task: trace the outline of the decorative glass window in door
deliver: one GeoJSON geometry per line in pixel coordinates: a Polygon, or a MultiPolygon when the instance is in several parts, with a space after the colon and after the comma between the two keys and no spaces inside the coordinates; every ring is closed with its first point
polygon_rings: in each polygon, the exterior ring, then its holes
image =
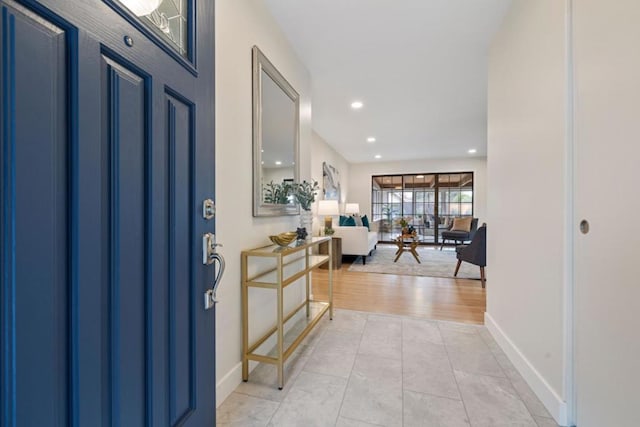
{"type": "Polygon", "coordinates": [[[190,5],[191,1],[187,0],[118,0],[122,4],[134,14],[139,17],[141,21],[164,41],[168,43],[173,49],[177,50],[182,57],[190,59],[189,32],[190,18],[190,5]]]}

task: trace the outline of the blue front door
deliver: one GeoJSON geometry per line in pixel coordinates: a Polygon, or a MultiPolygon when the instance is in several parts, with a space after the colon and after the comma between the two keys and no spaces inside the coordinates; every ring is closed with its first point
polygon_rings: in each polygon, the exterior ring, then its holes
{"type": "Polygon", "coordinates": [[[203,295],[213,279],[213,267],[202,265],[202,234],[215,231],[213,221],[202,217],[202,201],[214,197],[214,149],[213,2],[190,0],[80,0],[1,0],[0,117],[0,426],[215,426],[215,310],[204,310],[203,295]],[[136,9],[142,4],[152,4],[153,13],[136,9]],[[173,7],[181,16],[168,12],[173,7]]]}

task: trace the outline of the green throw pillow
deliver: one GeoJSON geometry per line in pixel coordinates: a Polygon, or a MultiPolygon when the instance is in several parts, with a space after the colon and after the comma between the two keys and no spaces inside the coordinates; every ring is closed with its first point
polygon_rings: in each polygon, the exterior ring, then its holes
{"type": "Polygon", "coordinates": [[[356,223],[354,218],[350,216],[345,221],[345,226],[356,226],[356,223]]]}
{"type": "Polygon", "coordinates": [[[339,220],[339,226],[345,226],[345,223],[349,217],[347,216],[340,215],[339,220]]]}
{"type": "Polygon", "coordinates": [[[366,215],[365,215],[363,216],[362,217],[362,221],[364,226],[366,226],[370,231],[370,226],[369,221],[366,215]]]}

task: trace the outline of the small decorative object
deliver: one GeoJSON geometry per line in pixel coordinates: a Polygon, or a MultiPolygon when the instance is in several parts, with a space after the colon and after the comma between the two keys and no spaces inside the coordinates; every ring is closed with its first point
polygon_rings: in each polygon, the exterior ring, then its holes
{"type": "Polygon", "coordinates": [[[292,195],[301,208],[300,217],[300,228],[305,228],[307,231],[307,239],[311,236],[313,218],[313,214],[311,211],[311,204],[315,201],[315,197],[319,189],[318,184],[315,180],[313,183],[305,181],[301,183],[293,184],[292,195]]]}
{"type": "Polygon", "coordinates": [[[403,217],[402,217],[397,220],[396,219],[397,224],[401,226],[402,228],[401,233],[403,234],[401,235],[406,235],[410,234],[409,229],[409,223],[407,219],[403,217]]]}
{"type": "Polygon", "coordinates": [[[298,227],[296,231],[298,241],[299,240],[304,240],[307,238],[308,234],[306,228],[302,227],[298,227]]]}
{"type": "Polygon", "coordinates": [[[313,222],[313,215],[312,211],[308,210],[301,210],[300,215],[300,225],[299,223],[300,228],[304,228],[306,230],[307,234],[307,238],[311,237],[313,222]]]}
{"type": "Polygon", "coordinates": [[[333,228],[325,227],[324,232],[325,236],[330,236],[334,234],[335,232],[335,230],[333,228]]]}
{"type": "Polygon", "coordinates": [[[297,238],[298,234],[297,232],[285,232],[277,235],[273,235],[269,236],[270,240],[277,245],[285,247],[292,243],[297,238]]]}

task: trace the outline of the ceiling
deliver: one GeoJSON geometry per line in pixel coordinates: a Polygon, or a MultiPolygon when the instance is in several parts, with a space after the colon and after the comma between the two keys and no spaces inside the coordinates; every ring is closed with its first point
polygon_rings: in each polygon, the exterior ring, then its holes
{"type": "Polygon", "coordinates": [[[313,127],[323,138],[349,161],[353,163],[409,159],[486,156],[486,123],[488,46],[512,0],[264,0],[311,75],[313,95],[313,127]],[[360,110],[353,110],[349,105],[357,99],[365,104],[360,110]],[[376,137],[376,142],[368,144],[367,137],[376,137]],[[468,149],[476,149],[478,153],[468,154],[468,149]]]}

